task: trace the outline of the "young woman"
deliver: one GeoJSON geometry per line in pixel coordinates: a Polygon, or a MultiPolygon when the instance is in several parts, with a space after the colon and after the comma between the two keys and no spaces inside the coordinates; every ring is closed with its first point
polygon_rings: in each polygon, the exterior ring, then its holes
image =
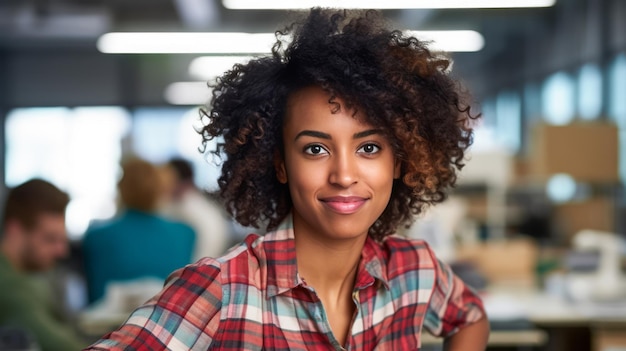
{"type": "Polygon", "coordinates": [[[419,350],[422,331],[445,337],[447,350],[484,350],[488,334],[488,323],[479,297],[435,257],[426,242],[406,239],[393,234],[400,225],[407,224],[427,206],[444,200],[446,190],[454,184],[471,138],[471,115],[456,82],[448,76],[449,60],[431,53],[423,42],[386,28],[378,12],[351,12],[313,9],[305,19],[280,32],[272,56],[255,59],[244,65],[237,65],[218,80],[210,107],[203,112],[208,122],[202,131],[205,141],[223,135],[224,141],[213,151],[225,158],[219,184],[227,211],[244,226],[266,226],[269,232],[262,236],[252,234],[219,259],[203,259],[172,274],[161,293],[135,311],[122,327],[91,346],[90,350],[419,350]],[[283,40],[290,37],[290,42],[285,49],[283,40]]]}

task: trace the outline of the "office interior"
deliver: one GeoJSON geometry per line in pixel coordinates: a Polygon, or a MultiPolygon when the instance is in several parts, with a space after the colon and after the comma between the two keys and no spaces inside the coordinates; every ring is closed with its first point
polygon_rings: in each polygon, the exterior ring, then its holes
{"type": "MultiPolygon", "coordinates": [[[[482,117],[476,128],[467,163],[445,203],[430,209],[401,234],[426,239],[466,282],[480,290],[493,324],[489,350],[626,350],[626,99],[626,2],[619,0],[556,0],[543,7],[497,8],[398,8],[381,10],[398,25],[409,30],[473,30],[481,36],[476,48],[451,50],[452,72],[467,86],[482,117]]],[[[216,191],[219,164],[199,151],[201,139],[193,127],[200,125],[198,106],[206,103],[211,93],[205,82],[215,78],[197,68],[203,58],[227,57],[228,64],[245,59],[249,53],[214,53],[211,46],[195,41],[196,53],[110,53],[103,50],[101,37],[108,32],[229,32],[272,33],[286,23],[292,9],[236,9],[219,0],[88,0],[6,0],[0,3],[0,50],[1,182],[7,189],[35,176],[45,178],[69,193],[72,199],[67,211],[67,231],[75,248],[90,223],[115,216],[120,159],[133,154],[160,165],[175,155],[194,163],[196,185],[209,192],[216,191]],[[179,93],[181,86],[193,89],[179,93]]],[[[96,335],[120,323],[127,312],[107,313],[86,304],[79,272],[69,259],[65,264],[73,272],[62,298],[84,333],[96,335]]],[[[440,340],[424,336],[423,349],[441,350],[440,340]]],[[[234,244],[248,229],[233,225],[231,235],[234,244]]]]}

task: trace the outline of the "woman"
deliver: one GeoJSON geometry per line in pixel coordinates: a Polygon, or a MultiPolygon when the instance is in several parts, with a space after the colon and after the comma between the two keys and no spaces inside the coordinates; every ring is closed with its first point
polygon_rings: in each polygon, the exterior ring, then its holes
{"type": "Polygon", "coordinates": [[[391,235],[400,225],[407,224],[428,205],[444,201],[446,189],[454,185],[466,149],[471,141],[471,115],[455,82],[447,75],[449,61],[430,52],[422,42],[386,28],[378,12],[351,12],[313,9],[304,20],[280,32],[271,57],[259,58],[233,68],[217,81],[210,108],[203,111],[208,122],[202,131],[205,142],[221,135],[225,139],[215,152],[226,157],[218,184],[228,212],[243,226],[260,226],[266,222],[269,232],[263,236],[252,234],[219,259],[204,259],[173,274],[160,294],[134,312],[124,326],[93,345],[92,350],[150,349],[197,350],[322,350],[418,350],[423,329],[445,337],[447,350],[484,350],[488,334],[488,323],[479,297],[435,257],[426,243],[391,235]],[[292,36],[286,49],[282,40],[292,36]]]}

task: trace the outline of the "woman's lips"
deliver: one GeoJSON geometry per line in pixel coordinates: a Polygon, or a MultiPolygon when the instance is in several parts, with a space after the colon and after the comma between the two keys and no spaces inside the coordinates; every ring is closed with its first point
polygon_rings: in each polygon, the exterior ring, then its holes
{"type": "Polygon", "coordinates": [[[330,197],[321,199],[322,203],[323,203],[332,210],[338,213],[343,214],[350,214],[355,212],[364,205],[367,200],[367,198],[350,196],[351,197],[330,197]]]}

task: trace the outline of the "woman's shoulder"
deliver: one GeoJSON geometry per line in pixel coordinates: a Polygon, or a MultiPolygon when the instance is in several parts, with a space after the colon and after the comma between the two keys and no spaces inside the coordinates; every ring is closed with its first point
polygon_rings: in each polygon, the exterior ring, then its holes
{"type": "Polygon", "coordinates": [[[262,264],[263,258],[258,247],[263,242],[263,236],[256,234],[249,234],[246,238],[229,249],[222,255],[218,257],[204,257],[186,267],[188,267],[198,272],[213,272],[212,274],[220,273],[220,279],[224,284],[233,278],[233,274],[241,274],[245,271],[257,271],[262,264]]]}
{"type": "Polygon", "coordinates": [[[420,239],[413,239],[395,234],[386,237],[379,244],[388,266],[392,270],[397,269],[403,271],[407,271],[425,269],[432,269],[436,264],[436,258],[435,254],[428,243],[424,240],[420,239]]]}

